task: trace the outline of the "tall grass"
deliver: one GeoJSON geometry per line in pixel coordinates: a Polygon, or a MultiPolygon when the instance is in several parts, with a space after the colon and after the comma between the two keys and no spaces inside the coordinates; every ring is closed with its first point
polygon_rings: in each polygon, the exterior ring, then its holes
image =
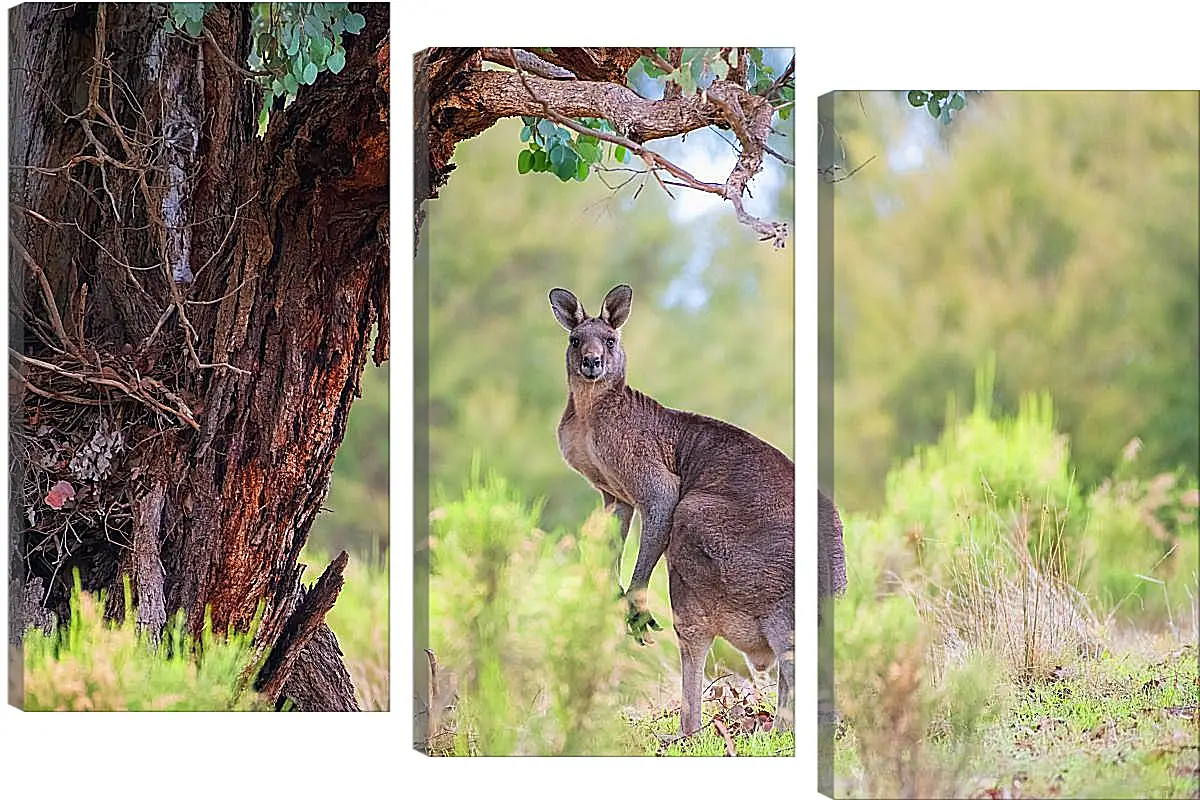
{"type": "Polygon", "coordinates": [[[198,640],[188,635],[182,612],[169,622],[160,640],[139,631],[126,590],[126,612],[121,623],[104,619],[105,598],[82,592],[77,574],[70,601],[71,621],[48,634],[33,628],[24,635],[25,709],[29,711],[63,710],[86,711],[203,711],[270,710],[247,686],[258,668],[251,634],[214,635],[209,620],[198,640]]]}
{"type": "Polygon", "coordinates": [[[1129,467],[1137,448],[1127,448],[1122,469],[1086,497],[1074,481],[1067,439],[1055,431],[1053,408],[1048,396],[1026,397],[1016,418],[993,418],[989,402],[993,373],[990,365],[978,373],[976,406],[963,420],[950,419],[940,441],[921,448],[888,476],[886,508],[875,517],[846,519],[848,594],[835,605],[835,672],[837,701],[848,730],[834,759],[839,793],[876,796],[954,796],[965,791],[968,771],[978,768],[983,731],[1014,714],[1014,698],[1052,686],[1109,659],[1117,635],[1124,629],[1165,630],[1177,641],[1196,638],[1197,493],[1194,480],[1178,475],[1136,479],[1129,467]]]}

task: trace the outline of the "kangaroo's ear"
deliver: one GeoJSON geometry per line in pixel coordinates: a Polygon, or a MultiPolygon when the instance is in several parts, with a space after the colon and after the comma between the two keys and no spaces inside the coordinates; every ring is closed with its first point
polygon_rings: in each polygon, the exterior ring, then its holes
{"type": "Polygon", "coordinates": [[[587,316],[583,307],[574,294],[567,290],[555,287],[549,294],[550,303],[555,317],[564,328],[570,331],[586,320],[587,316]]]}
{"type": "Polygon", "coordinates": [[[630,286],[622,284],[610,290],[604,300],[601,312],[600,318],[614,328],[620,328],[627,320],[631,311],[632,295],[632,290],[630,286]]]}

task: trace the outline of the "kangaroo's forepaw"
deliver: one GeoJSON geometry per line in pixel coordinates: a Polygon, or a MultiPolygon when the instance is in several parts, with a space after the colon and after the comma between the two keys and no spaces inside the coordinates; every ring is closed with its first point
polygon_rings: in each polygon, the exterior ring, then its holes
{"type": "Polygon", "coordinates": [[[644,610],[640,611],[631,609],[626,621],[629,634],[641,645],[653,644],[654,640],[649,634],[648,630],[659,631],[663,629],[650,612],[644,610]]]}

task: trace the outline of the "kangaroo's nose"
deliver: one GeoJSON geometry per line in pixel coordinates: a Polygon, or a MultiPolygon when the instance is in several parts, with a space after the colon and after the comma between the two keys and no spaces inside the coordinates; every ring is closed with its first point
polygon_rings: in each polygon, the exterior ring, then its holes
{"type": "Polygon", "coordinates": [[[601,357],[597,355],[583,355],[582,362],[584,368],[589,371],[594,371],[599,370],[601,363],[601,357]]]}

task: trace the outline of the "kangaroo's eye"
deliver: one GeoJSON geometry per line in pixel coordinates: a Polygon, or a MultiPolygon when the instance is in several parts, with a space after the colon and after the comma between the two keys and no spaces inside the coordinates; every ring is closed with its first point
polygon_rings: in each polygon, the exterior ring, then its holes
{"type": "Polygon", "coordinates": [[[615,338],[610,337],[606,339],[606,344],[609,350],[612,350],[614,347],[616,342],[615,338]]]}
{"type": "Polygon", "coordinates": [[[573,335],[570,339],[570,344],[572,348],[578,348],[580,344],[580,339],[573,335]]]}

